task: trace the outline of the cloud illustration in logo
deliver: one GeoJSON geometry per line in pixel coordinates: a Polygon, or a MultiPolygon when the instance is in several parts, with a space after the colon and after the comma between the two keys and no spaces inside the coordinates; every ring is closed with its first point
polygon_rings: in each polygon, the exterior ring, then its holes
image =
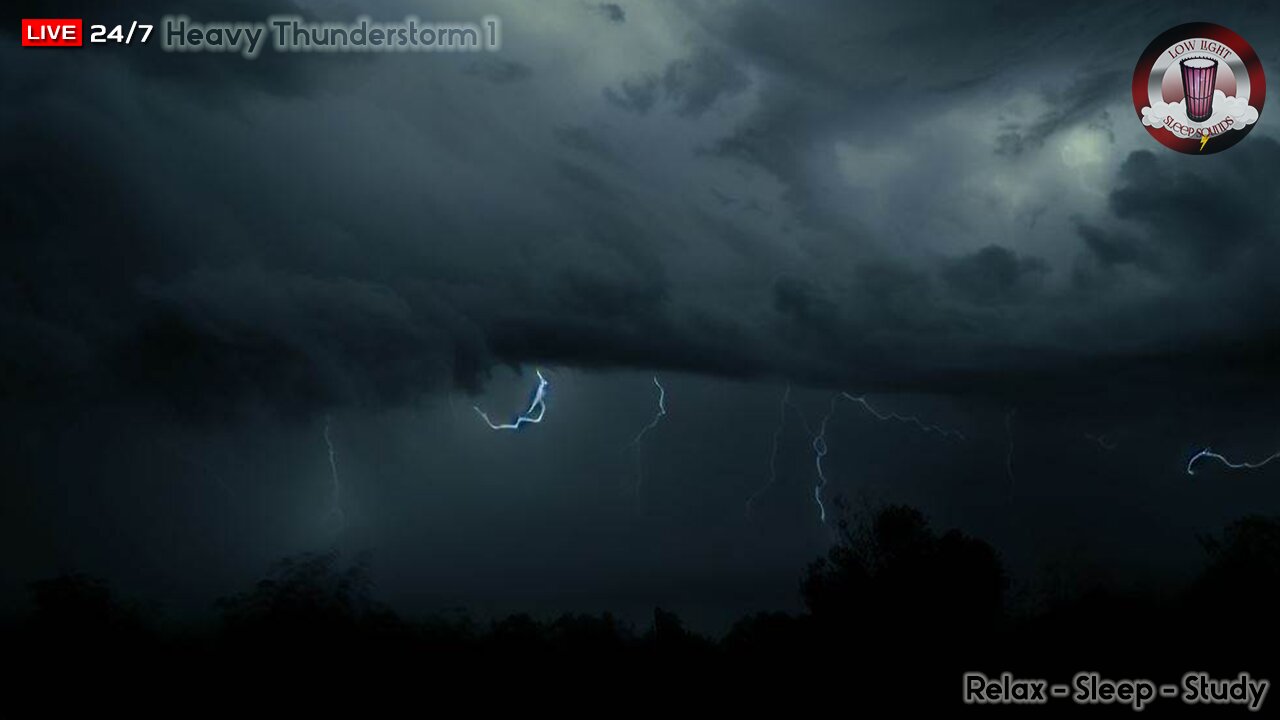
{"type": "Polygon", "coordinates": [[[1213,114],[1208,120],[1201,122],[1190,121],[1186,110],[1185,99],[1174,103],[1159,102],[1150,107],[1142,107],[1143,125],[1151,127],[1164,127],[1175,134],[1191,137],[1200,134],[1202,130],[1214,128],[1225,122],[1228,117],[1232,121],[1213,134],[1219,134],[1228,130],[1241,130],[1255,123],[1259,116],[1259,111],[1248,103],[1248,99],[1234,96],[1228,97],[1220,90],[1215,90],[1213,104],[1213,114]]]}

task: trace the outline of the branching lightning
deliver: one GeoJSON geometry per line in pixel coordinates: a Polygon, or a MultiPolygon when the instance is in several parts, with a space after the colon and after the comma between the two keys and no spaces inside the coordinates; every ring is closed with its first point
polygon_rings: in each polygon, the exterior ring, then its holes
{"type": "Polygon", "coordinates": [[[914,416],[905,416],[891,412],[882,412],[876,408],[863,396],[857,396],[844,392],[832,395],[828,408],[815,432],[802,412],[790,401],[791,387],[788,383],[779,403],[778,421],[772,437],[768,481],[747,500],[745,508],[746,516],[750,517],[755,502],[777,482],[777,456],[781,437],[785,427],[788,409],[794,410],[803,424],[805,432],[811,439],[810,444],[813,451],[817,481],[812,493],[819,512],[819,521],[826,525],[827,515],[823,493],[829,481],[823,466],[823,461],[829,450],[826,434],[828,426],[834,416],[839,401],[843,399],[858,405],[879,422],[893,421],[913,425],[923,432],[962,440],[966,438],[961,432],[926,423],[914,416]]]}
{"type": "Polygon", "coordinates": [[[342,489],[336,462],[336,452],[331,437],[331,417],[326,415],[323,436],[327,449],[327,456],[331,474],[330,518],[334,520],[340,533],[345,528],[345,514],[342,509],[342,489]]]}
{"type": "Polygon", "coordinates": [[[815,455],[815,463],[818,475],[818,482],[814,492],[814,497],[819,509],[819,518],[822,523],[826,524],[826,512],[821,497],[828,480],[823,470],[822,461],[829,449],[826,437],[826,431],[828,423],[835,413],[837,401],[842,398],[860,406],[879,422],[895,421],[914,425],[924,433],[936,433],[943,437],[953,437],[960,440],[965,440],[965,436],[960,432],[925,423],[915,416],[903,416],[896,413],[883,413],[871,405],[864,396],[855,396],[847,392],[842,392],[832,398],[828,412],[822,419],[818,433],[814,434],[812,445],[815,455]]]}
{"type": "Polygon", "coordinates": [[[842,397],[861,406],[869,413],[878,420],[883,421],[893,420],[914,425],[923,432],[928,433],[933,432],[945,437],[953,437],[959,440],[966,440],[965,436],[959,431],[948,429],[935,425],[926,424],[915,416],[903,416],[896,413],[883,413],[877,410],[866,400],[865,396],[854,396],[849,393],[845,392],[842,397]]]}
{"type": "Polygon", "coordinates": [[[538,384],[532,396],[527,410],[510,423],[496,424],[490,420],[489,416],[477,406],[472,406],[475,411],[492,430],[517,430],[526,424],[537,424],[542,422],[546,409],[546,395],[549,384],[539,369],[535,370],[538,380],[538,384]]]}
{"type": "Polygon", "coordinates": [[[1187,475],[1195,475],[1194,465],[1201,459],[1205,458],[1216,460],[1226,467],[1232,469],[1258,469],[1280,458],[1280,451],[1260,461],[1254,462],[1234,462],[1225,457],[1206,448],[1191,457],[1186,468],[1187,475]]]}

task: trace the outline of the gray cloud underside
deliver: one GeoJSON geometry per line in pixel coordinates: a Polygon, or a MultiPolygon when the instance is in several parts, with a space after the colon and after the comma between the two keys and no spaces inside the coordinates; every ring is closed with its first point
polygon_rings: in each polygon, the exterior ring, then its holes
{"type": "MultiPolygon", "coordinates": [[[[495,365],[559,364],[785,378],[812,385],[1003,394],[1106,386],[1098,378],[1216,393],[1223,382],[1269,383],[1277,326],[1275,173],[1280,147],[1263,126],[1232,151],[1201,159],[1175,155],[1151,142],[1128,108],[1128,70],[1143,44],[1187,13],[1172,7],[1140,12],[1082,3],[1052,6],[808,3],[596,5],[565,2],[540,19],[518,4],[496,4],[508,38],[501,55],[305,56],[258,59],[149,53],[4,54],[3,85],[29,99],[0,113],[7,148],[2,171],[19,181],[0,201],[8,224],[1,274],[0,388],[8,395],[80,401],[138,393],[212,414],[251,400],[299,412],[334,403],[396,404],[447,385],[478,389],[495,365]]],[[[1274,9],[1234,7],[1221,22],[1240,27],[1264,58],[1277,56],[1274,9]]],[[[263,17],[280,9],[242,3],[238,8],[194,6],[192,15],[263,17]]],[[[440,17],[473,18],[476,8],[462,3],[436,8],[440,17]]]]}

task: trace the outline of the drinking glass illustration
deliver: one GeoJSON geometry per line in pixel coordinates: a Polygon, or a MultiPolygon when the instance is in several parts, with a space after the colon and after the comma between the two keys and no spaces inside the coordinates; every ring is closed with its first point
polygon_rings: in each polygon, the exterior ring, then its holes
{"type": "Polygon", "coordinates": [[[1208,120],[1212,114],[1212,106],[1217,74],[1217,61],[1209,58],[1191,58],[1179,61],[1186,102],[1187,117],[1194,122],[1201,122],[1208,120]]]}

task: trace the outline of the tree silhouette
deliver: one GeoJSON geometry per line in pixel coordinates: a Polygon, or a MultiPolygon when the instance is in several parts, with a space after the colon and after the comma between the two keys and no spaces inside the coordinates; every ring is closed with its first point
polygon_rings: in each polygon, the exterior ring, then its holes
{"type": "Polygon", "coordinates": [[[1008,581],[994,548],[956,530],[937,533],[918,509],[887,505],[857,525],[841,524],[840,541],[802,574],[803,614],[762,613],[743,618],[718,642],[691,631],[675,613],[655,607],[652,623],[641,635],[612,615],[568,614],[549,620],[521,613],[480,625],[457,613],[407,621],[373,600],[366,557],[345,566],[337,551],[282,559],[250,590],[218,601],[221,622],[204,634],[186,627],[163,634],[150,629],[137,605],[119,600],[105,582],[82,575],[66,575],[30,584],[32,611],[4,643],[25,667],[44,672],[116,673],[132,678],[149,662],[163,669],[152,678],[174,678],[244,669],[243,678],[337,677],[387,683],[390,677],[411,687],[428,678],[434,688],[460,693],[469,685],[518,696],[563,687],[668,693],[718,693],[721,698],[753,697],[765,688],[800,688],[816,697],[854,687],[861,708],[905,702],[956,714],[960,673],[971,669],[1064,679],[1083,669],[1174,680],[1191,668],[1230,676],[1244,668],[1263,678],[1276,675],[1278,631],[1273,618],[1280,601],[1280,520],[1252,515],[1229,524],[1220,535],[1202,539],[1208,563],[1191,583],[1141,591],[1062,572],[1049,601],[1013,612],[1004,604],[1008,581]]]}
{"type": "Polygon", "coordinates": [[[251,591],[217,601],[227,635],[233,640],[284,641],[300,647],[349,642],[357,639],[370,640],[402,630],[399,619],[389,610],[371,599],[371,583],[368,575],[367,558],[362,557],[345,570],[338,566],[339,554],[335,551],[305,554],[280,561],[273,567],[268,577],[258,582],[251,591]]]}
{"type": "Polygon", "coordinates": [[[1280,640],[1280,633],[1274,621],[1276,611],[1280,606],[1280,518],[1250,515],[1230,523],[1219,537],[1204,537],[1200,539],[1208,560],[1208,565],[1189,590],[1189,598],[1193,611],[1212,625],[1211,633],[1219,637],[1234,632],[1247,633],[1261,643],[1273,643],[1280,640]]]}
{"type": "Polygon", "coordinates": [[[30,583],[28,587],[34,611],[29,619],[28,627],[38,635],[95,644],[115,642],[125,638],[138,638],[148,633],[140,609],[133,605],[118,600],[105,581],[82,574],[66,574],[57,577],[30,583]]]}
{"type": "Polygon", "coordinates": [[[887,506],[867,524],[854,528],[842,527],[843,540],[830,550],[827,557],[810,565],[802,584],[802,598],[816,620],[840,632],[862,634],[884,630],[892,632],[933,633],[943,630],[985,629],[1001,616],[1007,579],[997,554],[990,545],[955,530],[936,536],[921,511],[905,506],[887,506]]]}

